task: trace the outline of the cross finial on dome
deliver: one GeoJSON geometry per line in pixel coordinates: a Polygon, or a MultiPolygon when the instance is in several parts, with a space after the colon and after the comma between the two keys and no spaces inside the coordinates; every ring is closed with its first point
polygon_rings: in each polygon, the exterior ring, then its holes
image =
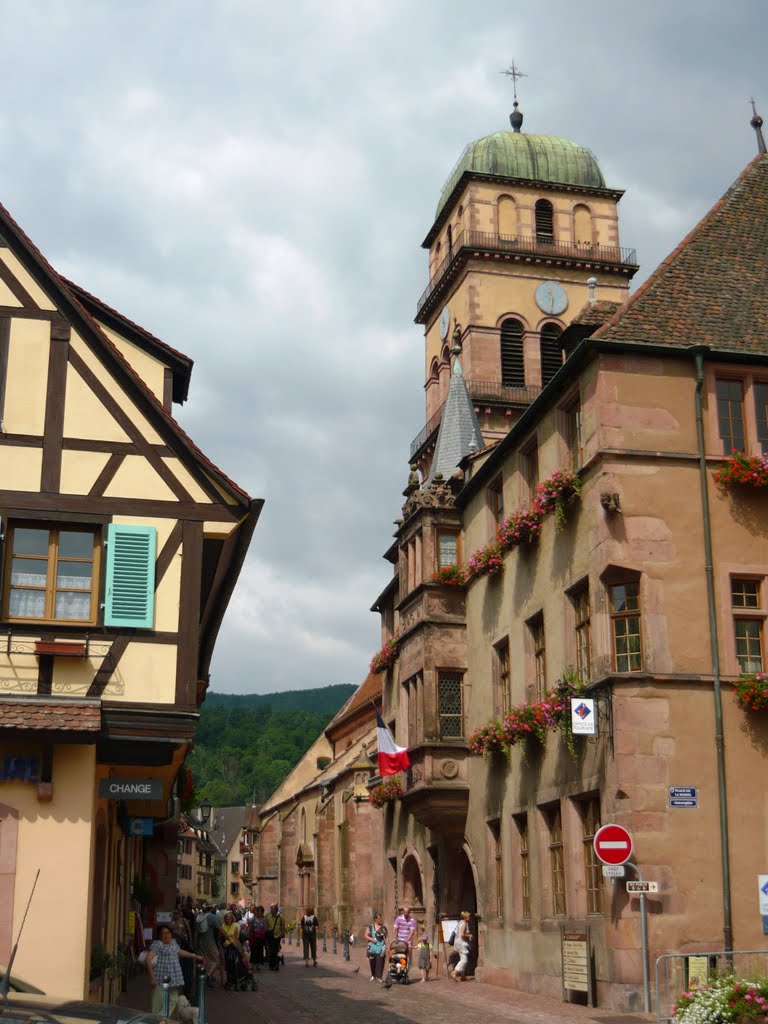
{"type": "Polygon", "coordinates": [[[509,115],[512,128],[515,133],[520,133],[523,122],[523,115],[518,108],[519,104],[517,99],[516,84],[518,79],[528,76],[517,68],[513,59],[512,63],[508,69],[500,73],[512,79],[514,100],[513,105],[513,112],[509,115]]]}
{"type": "Polygon", "coordinates": [[[762,132],[763,120],[761,116],[757,113],[755,102],[751,97],[750,102],[752,106],[753,115],[750,122],[756,133],[757,137],[758,153],[762,155],[767,153],[765,140],[762,132]]]}

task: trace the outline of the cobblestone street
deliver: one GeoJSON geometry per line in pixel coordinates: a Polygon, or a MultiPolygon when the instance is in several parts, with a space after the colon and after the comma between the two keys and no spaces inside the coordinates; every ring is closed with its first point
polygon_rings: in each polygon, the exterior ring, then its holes
{"type": "Polygon", "coordinates": [[[318,967],[306,969],[295,946],[284,946],[285,966],[277,975],[264,970],[259,975],[259,992],[237,993],[215,990],[208,994],[208,1024],[229,1024],[233,1021],[252,1021],[267,1024],[429,1024],[488,1024],[493,1021],[532,1022],[539,1024],[559,1024],[566,1021],[601,1022],[605,1024],[640,1024],[649,1018],[564,1004],[557,1000],[528,995],[473,981],[457,985],[444,976],[444,965],[441,961],[441,978],[420,985],[418,977],[409,986],[393,985],[389,990],[369,980],[368,962],[359,948],[353,950],[351,962],[345,962],[341,954],[320,954],[318,967]]]}

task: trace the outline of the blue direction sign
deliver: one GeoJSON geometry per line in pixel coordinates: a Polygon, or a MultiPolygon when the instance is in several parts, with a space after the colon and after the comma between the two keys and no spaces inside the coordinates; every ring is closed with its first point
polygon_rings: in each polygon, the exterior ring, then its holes
{"type": "Polygon", "coordinates": [[[670,808],[698,808],[697,787],[669,787],[669,804],[670,808]]]}

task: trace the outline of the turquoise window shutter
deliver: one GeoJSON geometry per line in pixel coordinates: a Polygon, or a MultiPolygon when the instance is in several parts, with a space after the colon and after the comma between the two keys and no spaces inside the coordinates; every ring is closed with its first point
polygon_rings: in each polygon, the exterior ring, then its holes
{"type": "Polygon", "coordinates": [[[118,524],[110,524],[108,528],[105,605],[105,626],[152,628],[154,621],[154,599],[157,532],[155,527],[118,524]]]}

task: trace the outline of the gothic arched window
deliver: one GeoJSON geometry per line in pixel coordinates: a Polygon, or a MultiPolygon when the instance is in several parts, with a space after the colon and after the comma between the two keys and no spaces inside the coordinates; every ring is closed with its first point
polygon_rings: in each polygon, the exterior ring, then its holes
{"type": "Polygon", "coordinates": [[[523,341],[523,324],[518,320],[510,318],[504,321],[501,326],[500,348],[501,354],[501,369],[502,385],[509,387],[525,387],[525,377],[523,341]]]}
{"type": "Polygon", "coordinates": [[[535,205],[535,219],[536,235],[537,241],[550,242],[554,241],[554,216],[552,203],[545,199],[539,199],[535,205]]]}
{"type": "Polygon", "coordinates": [[[542,328],[540,338],[540,350],[542,386],[546,386],[562,365],[562,350],[559,342],[559,338],[562,332],[559,325],[552,323],[547,323],[542,328]]]}

